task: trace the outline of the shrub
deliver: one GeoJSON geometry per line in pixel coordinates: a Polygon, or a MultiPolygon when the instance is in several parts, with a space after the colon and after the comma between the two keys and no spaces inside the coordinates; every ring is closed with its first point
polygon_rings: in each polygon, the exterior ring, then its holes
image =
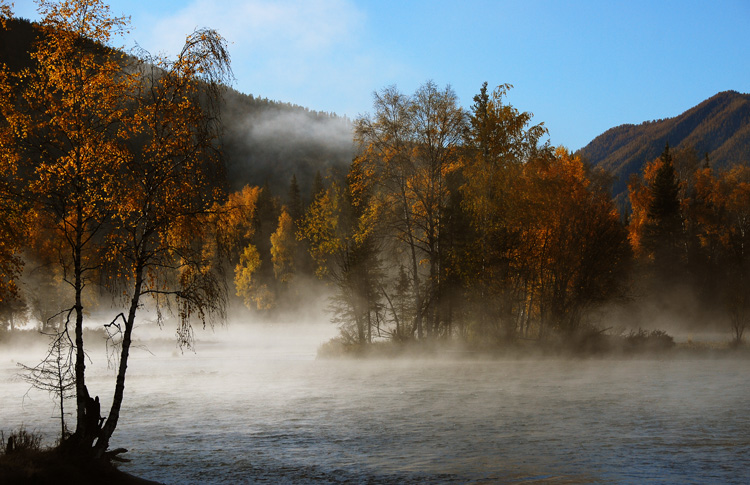
{"type": "Polygon", "coordinates": [[[12,431],[6,440],[4,432],[0,431],[0,439],[2,442],[2,452],[6,454],[22,451],[41,451],[42,435],[34,431],[27,431],[25,427],[22,425],[17,431],[12,431]]]}
{"type": "Polygon", "coordinates": [[[674,338],[662,330],[654,330],[650,331],[639,328],[637,332],[632,330],[630,332],[625,338],[626,345],[632,349],[637,350],[662,350],[671,348],[675,346],[674,338]]]}

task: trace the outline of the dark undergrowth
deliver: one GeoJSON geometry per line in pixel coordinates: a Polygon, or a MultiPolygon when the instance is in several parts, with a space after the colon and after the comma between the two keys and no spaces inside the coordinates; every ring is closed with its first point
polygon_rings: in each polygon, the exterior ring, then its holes
{"type": "Polygon", "coordinates": [[[696,356],[714,357],[727,356],[750,357],[750,347],[739,345],[691,342],[677,344],[672,336],[662,330],[632,330],[627,333],[593,328],[584,328],[571,335],[551,335],[544,339],[527,339],[499,340],[495,342],[474,342],[457,339],[426,339],[419,341],[380,341],[364,344],[350,343],[339,337],[334,338],[320,346],[318,350],[318,358],[432,358],[436,357],[461,358],[533,358],[556,357],[582,358],[595,357],[643,357],[696,356]]]}
{"type": "Polygon", "coordinates": [[[61,452],[57,447],[46,448],[41,445],[43,439],[39,434],[21,427],[7,435],[0,432],[3,444],[0,454],[0,481],[3,485],[30,484],[46,485],[71,484],[92,485],[96,484],[127,485],[148,485],[157,483],[135,477],[119,470],[108,461],[96,460],[61,452]]]}

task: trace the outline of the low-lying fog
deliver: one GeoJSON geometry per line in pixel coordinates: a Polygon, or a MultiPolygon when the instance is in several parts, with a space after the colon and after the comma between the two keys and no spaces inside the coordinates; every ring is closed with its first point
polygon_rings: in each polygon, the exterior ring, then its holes
{"type": "MultiPolygon", "coordinates": [[[[208,331],[196,330],[196,351],[181,351],[175,346],[171,328],[139,327],[135,335],[140,340],[128,370],[124,408],[111,446],[128,448],[132,462],[121,467],[128,472],[165,483],[324,482],[418,483],[537,481],[548,483],[593,482],[640,483],[647,480],[677,483],[748,483],[750,476],[749,360],[668,358],[618,359],[454,359],[334,360],[315,359],[318,346],[336,334],[334,325],[311,323],[248,324],[236,320],[227,327],[208,331]]],[[[44,352],[3,353],[0,363],[0,429],[7,431],[23,424],[54,438],[59,430],[55,403],[43,392],[33,390],[24,398],[28,385],[12,377],[17,374],[16,361],[32,364],[44,352]]],[[[89,390],[100,396],[107,410],[114,378],[102,349],[90,349],[89,390]]]]}

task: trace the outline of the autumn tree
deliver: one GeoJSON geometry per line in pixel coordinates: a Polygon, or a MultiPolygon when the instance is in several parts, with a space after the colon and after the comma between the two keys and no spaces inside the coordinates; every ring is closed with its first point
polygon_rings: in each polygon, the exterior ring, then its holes
{"type": "Polygon", "coordinates": [[[505,101],[510,85],[500,85],[490,95],[485,82],[475,98],[470,115],[462,173],[465,181],[461,189],[463,197],[462,204],[474,233],[473,241],[464,253],[463,274],[478,302],[475,306],[474,317],[480,332],[487,332],[499,338],[513,338],[519,318],[528,319],[528,306],[534,303],[529,295],[530,288],[523,277],[529,270],[516,255],[523,242],[522,231],[527,221],[523,220],[523,205],[527,197],[521,186],[523,165],[539,154],[546,155],[549,149],[540,143],[547,131],[542,124],[531,125],[532,114],[520,111],[505,101]]]}
{"type": "Polygon", "coordinates": [[[293,220],[285,208],[283,208],[279,220],[277,229],[271,236],[271,251],[274,274],[277,280],[284,285],[288,285],[291,281],[295,272],[295,263],[294,259],[296,251],[296,240],[293,220]]]}
{"type": "MultiPolygon", "coordinates": [[[[18,154],[15,149],[14,134],[9,124],[0,122],[0,175],[0,221],[0,306],[7,306],[18,299],[18,291],[17,280],[21,273],[22,267],[22,260],[19,255],[26,230],[24,219],[23,205],[18,197],[22,189],[18,184],[18,154]]],[[[0,113],[6,113],[10,107],[6,104],[14,98],[8,80],[8,74],[4,69],[0,69],[0,113]]]]}
{"type": "Polygon", "coordinates": [[[248,287],[253,294],[251,298],[255,303],[256,309],[265,311],[275,308],[278,294],[277,281],[274,274],[274,267],[272,259],[272,249],[271,236],[277,230],[279,218],[281,213],[281,204],[279,198],[272,193],[267,183],[260,189],[253,219],[254,229],[252,244],[257,252],[258,264],[253,271],[253,283],[248,287]]]}
{"type": "Polygon", "coordinates": [[[414,299],[414,320],[409,323],[409,334],[421,339],[424,332],[423,320],[424,316],[424,291],[420,267],[421,257],[417,248],[416,232],[409,180],[413,173],[410,152],[413,141],[413,131],[411,115],[411,99],[392,86],[374,94],[374,106],[376,113],[374,117],[366,116],[357,120],[355,126],[355,138],[362,148],[366,160],[370,160],[381,187],[380,192],[383,206],[391,209],[386,215],[389,224],[395,228],[394,234],[398,242],[405,246],[406,260],[412,288],[411,294],[414,299]]]}
{"type": "Polygon", "coordinates": [[[450,87],[440,90],[433,82],[427,82],[418,89],[413,96],[406,96],[392,86],[374,95],[375,116],[363,116],[356,121],[355,136],[363,152],[362,160],[367,164],[377,183],[376,197],[380,206],[389,210],[383,215],[393,237],[401,247],[408,264],[416,310],[412,327],[413,335],[417,338],[438,332],[441,320],[436,305],[441,282],[442,247],[440,242],[443,225],[442,216],[450,195],[445,177],[458,168],[458,156],[466,121],[465,112],[459,105],[454,91],[450,87]]]}
{"type": "MultiPolygon", "coordinates": [[[[20,255],[22,242],[28,234],[28,218],[25,210],[26,206],[19,197],[23,190],[18,174],[18,153],[15,147],[14,136],[11,125],[0,122],[0,221],[0,312],[13,330],[13,320],[21,306],[26,307],[22,297],[19,293],[18,280],[23,270],[23,261],[20,255]]],[[[12,99],[11,87],[7,80],[8,72],[0,67],[0,113],[5,112],[8,106],[4,104],[12,99]]],[[[4,15],[0,15],[1,22],[4,15]]]]}
{"type": "MultiPolygon", "coordinates": [[[[538,312],[539,335],[543,336],[549,330],[557,330],[571,337],[579,328],[585,313],[595,305],[611,301],[624,293],[624,274],[629,262],[630,250],[625,229],[606,188],[593,183],[583,162],[563,148],[558,148],[552,157],[536,157],[524,166],[528,205],[524,209],[531,219],[524,236],[532,243],[521,249],[518,260],[527,260],[529,297],[534,303],[526,308],[526,312],[538,312]]],[[[520,327],[526,336],[529,328],[520,327]]]]}
{"type": "Polygon", "coordinates": [[[174,309],[179,321],[177,333],[180,343],[190,345],[192,337],[191,321],[211,322],[211,315],[223,315],[224,288],[218,265],[211,263],[216,254],[210,212],[221,195],[216,189],[222,172],[216,142],[219,131],[218,107],[221,85],[232,77],[224,40],[214,30],[199,30],[190,35],[176,61],[153,57],[142,51],[139,58],[126,59],[108,46],[111,37],[126,28],[126,19],[111,17],[108,7],[98,0],[53,2],[40,0],[41,36],[31,54],[36,66],[14,76],[3,71],[3,91],[13,95],[9,100],[3,97],[3,148],[5,161],[23,163],[29,198],[46,227],[61,243],[60,260],[64,280],[73,287],[75,324],[75,376],[77,411],[77,429],[63,445],[95,457],[105,456],[120,415],[133,328],[144,297],[151,296],[156,307],[174,309]],[[83,335],[83,290],[95,277],[127,297],[128,309],[107,326],[117,334],[120,348],[118,370],[111,408],[102,426],[97,398],[92,398],[86,386],[83,335]],[[14,152],[6,151],[6,139],[16,147],[14,152]]]}
{"type": "Polygon", "coordinates": [[[730,170],[714,175],[709,168],[702,169],[697,176],[697,194],[701,203],[700,210],[695,213],[702,250],[712,262],[719,276],[710,279],[715,283],[712,288],[729,320],[734,344],[741,344],[746,327],[750,326],[750,294],[747,289],[750,278],[750,254],[747,250],[750,246],[750,169],[745,166],[738,166],[730,170]]]}
{"type": "Polygon", "coordinates": [[[656,277],[665,281],[678,274],[684,267],[686,260],[686,250],[683,227],[683,222],[680,198],[680,188],[668,143],[654,168],[653,179],[648,182],[648,199],[641,234],[641,244],[649,264],[653,268],[656,277]]]}
{"type": "Polygon", "coordinates": [[[73,439],[86,441],[94,432],[86,419],[85,352],[82,332],[84,315],[82,294],[101,264],[103,231],[112,216],[114,180],[130,156],[125,146],[127,113],[124,101],[132,89],[132,77],[122,69],[123,56],[107,46],[111,40],[126,28],[126,19],[112,16],[107,6],[96,0],[84,1],[62,0],[58,2],[38,0],[38,9],[42,17],[39,37],[30,54],[35,67],[18,73],[3,72],[0,78],[3,94],[0,106],[4,122],[3,137],[4,163],[25,165],[19,175],[25,179],[26,194],[66,250],[60,258],[64,280],[73,290],[72,307],[75,315],[75,365],[77,412],[77,425],[73,439]],[[8,155],[9,144],[14,152],[8,155]]]}
{"type": "Polygon", "coordinates": [[[222,196],[215,177],[223,171],[216,144],[221,129],[218,118],[219,101],[223,87],[231,78],[226,41],[214,30],[202,29],[190,34],[176,59],[154,58],[142,53],[133,100],[134,112],[132,124],[128,127],[135,136],[128,167],[118,174],[115,190],[117,202],[114,220],[115,229],[109,242],[110,262],[117,273],[116,286],[124,288],[129,300],[129,308],[109,325],[121,332],[118,371],[112,404],[107,418],[96,435],[93,451],[97,458],[105,454],[118,422],[123,399],[125,378],[136,315],[144,297],[151,297],[160,319],[162,306],[173,310],[177,317],[177,336],[180,344],[190,346],[192,342],[192,323],[196,321],[205,326],[214,322],[214,317],[223,318],[225,310],[225,288],[212,241],[211,211],[222,196]]]}
{"type": "Polygon", "coordinates": [[[260,280],[259,271],[262,262],[258,251],[255,245],[250,244],[243,249],[238,262],[234,270],[234,282],[237,296],[242,297],[244,303],[247,308],[255,308],[259,310],[266,310],[272,308],[275,302],[272,294],[267,285],[260,280]]]}
{"type": "Polygon", "coordinates": [[[318,196],[309,208],[303,221],[301,235],[309,244],[312,257],[316,264],[318,276],[331,282],[336,290],[332,300],[333,321],[339,324],[342,336],[347,342],[362,344],[370,342],[381,318],[381,279],[378,240],[378,205],[371,203],[372,178],[368,176],[366,166],[361,159],[353,161],[345,186],[334,182],[318,196]]]}
{"type": "Polygon", "coordinates": [[[236,296],[240,297],[247,308],[266,309],[274,303],[271,292],[266,284],[261,282],[258,270],[262,264],[260,254],[256,245],[258,224],[258,203],[265,188],[246,186],[240,190],[229,194],[228,198],[223,204],[217,205],[212,209],[212,216],[213,223],[216,228],[216,251],[223,255],[223,259],[234,274],[233,280],[236,296]]]}
{"type": "Polygon", "coordinates": [[[261,188],[255,188],[255,199],[253,203],[253,210],[246,222],[250,224],[250,237],[246,239],[244,246],[240,248],[240,256],[234,267],[234,282],[237,296],[241,297],[248,308],[264,311],[273,309],[276,304],[276,282],[272,257],[272,235],[277,228],[278,220],[280,215],[278,199],[272,195],[267,184],[261,188]]]}
{"type": "Polygon", "coordinates": [[[238,256],[247,245],[252,244],[256,229],[255,220],[258,201],[261,189],[257,187],[246,186],[241,189],[228,195],[227,199],[212,209],[213,223],[216,229],[216,251],[222,252],[232,265],[236,264],[238,256]]]}

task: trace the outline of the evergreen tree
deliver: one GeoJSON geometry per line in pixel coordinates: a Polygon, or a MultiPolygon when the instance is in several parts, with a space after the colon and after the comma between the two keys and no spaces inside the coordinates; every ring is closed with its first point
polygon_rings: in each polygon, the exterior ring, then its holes
{"type": "MultiPolygon", "coordinates": [[[[265,286],[268,288],[275,288],[276,283],[276,279],[274,274],[271,249],[272,245],[271,240],[271,235],[277,230],[280,213],[281,213],[279,199],[273,195],[267,183],[266,183],[260,192],[257,201],[256,210],[254,217],[255,231],[252,242],[257,250],[260,261],[260,265],[255,276],[259,288],[265,286]]],[[[271,305],[266,305],[267,309],[271,305]]]]}
{"type": "Polygon", "coordinates": [[[649,188],[651,197],[647,212],[647,220],[644,228],[643,239],[644,248],[651,257],[654,269],[659,276],[666,278],[679,274],[678,269],[682,267],[684,248],[683,225],[679,192],[679,184],[677,179],[668,142],[660,158],[660,165],[656,172],[653,182],[649,188]]]}
{"type": "Polygon", "coordinates": [[[287,205],[289,214],[294,224],[295,228],[298,227],[304,212],[302,202],[299,186],[297,181],[296,174],[294,174],[290,182],[287,198],[287,205]]]}
{"type": "Polygon", "coordinates": [[[313,182],[311,198],[311,203],[315,202],[319,195],[323,193],[326,189],[321,175],[320,171],[316,171],[313,182]]]}

